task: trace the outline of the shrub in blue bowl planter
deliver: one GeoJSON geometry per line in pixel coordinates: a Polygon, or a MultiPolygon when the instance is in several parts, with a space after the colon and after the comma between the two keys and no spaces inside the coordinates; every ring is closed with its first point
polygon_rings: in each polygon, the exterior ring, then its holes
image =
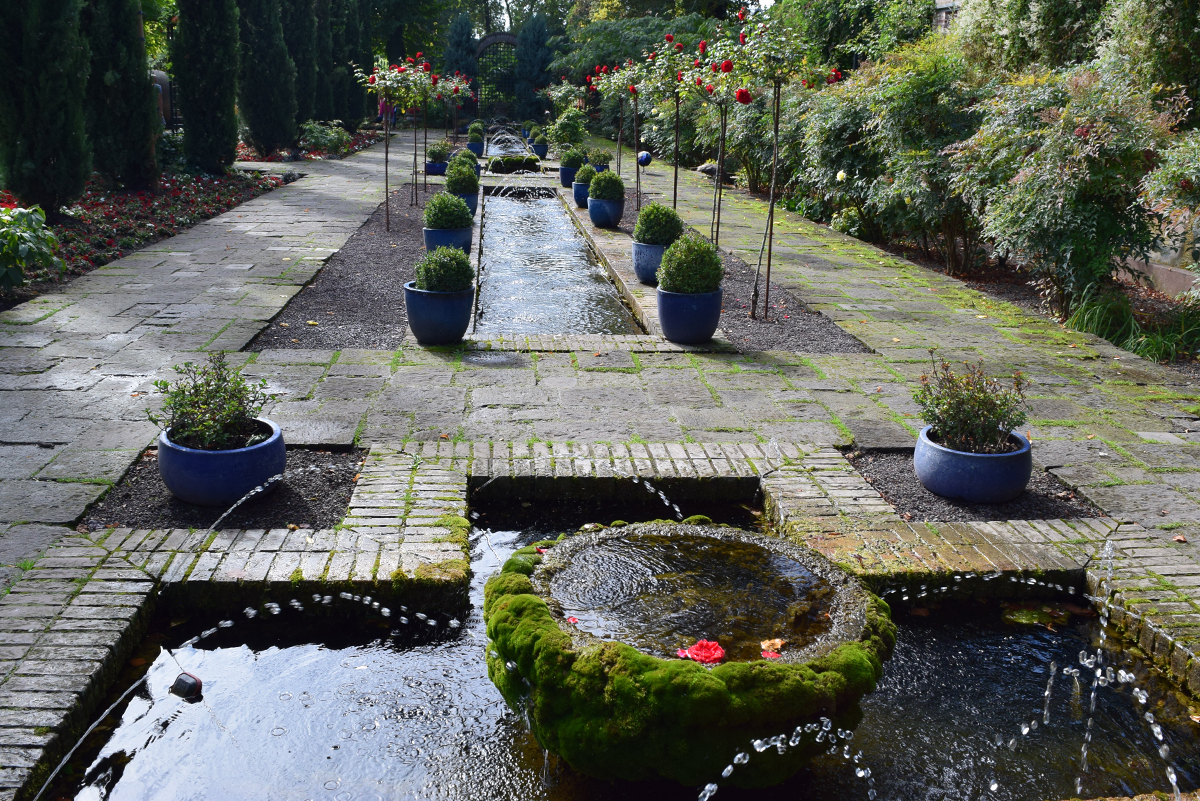
{"type": "Polygon", "coordinates": [[[570,188],[572,183],[579,181],[577,173],[585,164],[585,154],[576,148],[572,148],[561,155],[559,171],[560,183],[565,188],[570,188]]]}
{"type": "Polygon", "coordinates": [[[657,273],[665,250],[682,235],[684,228],[683,222],[674,210],[659,203],[653,202],[641,208],[633,233],[631,252],[634,270],[639,282],[653,286],[658,283],[657,273]]]}
{"type": "Polygon", "coordinates": [[[469,150],[477,156],[482,156],[484,151],[484,143],[482,135],[478,134],[470,134],[466,146],[468,150],[469,150]]]}
{"type": "Polygon", "coordinates": [[[588,208],[589,188],[591,179],[596,175],[595,170],[589,165],[585,165],[577,171],[575,178],[571,185],[573,198],[578,208],[584,209],[588,208]]]}
{"type": "Polygon", "coordinates": [[[588,210],[592,224],[600,228],[617,228],[623,215],[625,200],[625,190],[623,182],[614,172],[596,173],[589,185],[588,210]]]}
{"type": "Polygon", "coordinates": [[[467,203],[461,197],[443,191],[430,199],[425,206],[423,235],[427,251],[431,252],[440,247],[457,247],[465,253],[470,253],[473,239],[473,218],[467,203]]]}
{"type": "Polygon", "coordinates": [[[474,300],[473,273],[469,257],[457,248],[443,247],[426,254],[416,266],[417,279],[404,285],[406,308],[410,328],[419,343],[430,345],[443,345],[457,343],[465,333],[470,323],[474,300]]]}
{"type": "Polygon", "coordinates": [[[273,422],[257,416],[268,398],[263,389],[265,381],[251,385],[226,361],[224,353],[214,352],[205,365],[186,364],[176,368],[184,377],[173,385],[165,381],[154,382],[157,389],[166,395],[160,415],[151,414],[151,420],[164,427],[158,438],[158,462],[160,475],[170,491],[185,502],[207,506],[228,507],[258,487],[270,488],[269,480],[283,473],[286,466],[286,449],[281,429],[273,422]]]}
{"type": "Polygon", "coordinates": [[[445,188],[447,192],[461,198],[466,204],[472,216],[476,214],[478,201],[479,187],[479,179],[475,171],[463,161],[459,160],[454,163],[448,173],[445,188]]]}
{"type": "Polygon", "coordinates": [[[1024,491],[1032,472],[1031,443],[1015,430],[1025,422],[1024,391],[1028,383],[1019,372],[1013,375],[1011,388],[985,374],[981,364],[967,365],[965,371],[956,375],[947,362],[934,360],[931,375],[923,375],[914,399],[928,425],[920,433],[914,452],[914,471],[924,487],[935,494],[972,503],[1001,503],[1012,500],[1024,491]]]}
{"type": "Polygon", "coordinates": [[[659,324],[666,339],[682,344],[698,344],[710,341],[719,324],[722,301],[721,281],[724,273],[721,258],[715,247],[697,236],[688,235],[678,238],[664,253],[657,275],[659,284],[657,292],[659,324]]]}
{"type": "Polygon", "coordinates": [[[588,151],[588,163],[592,164],[597,172],[602,172],[608,169],[611,162],[612,157],[610,153],[603,149],[596,148],[588,151]]]}
{"type": "Polygon", "coordinates": [[[425,174],[433,176],[445,175],[447,170],[448,165],[447,162],[426,162],[425,169],[425,174]]]}

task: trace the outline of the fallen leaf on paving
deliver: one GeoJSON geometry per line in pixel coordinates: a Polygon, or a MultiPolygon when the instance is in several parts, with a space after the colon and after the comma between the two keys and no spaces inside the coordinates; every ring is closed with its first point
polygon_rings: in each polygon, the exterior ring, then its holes
{"type": "Polygon", "coordinates": [[[1086,439],[1090,440],[1095,438],[1095,435],[1093,434],[1091,435],[1087,435],[1086,439]]]}
{"type": "Polygon", "coordinates": [[[316,326],[320,324],[317,321],[309,320],[305,322],[311,326],[316,326]]]}
{"type": "Polygon", "coordinates": [[[1172,540],[1179,543],[1187,543],[1188,541],[1185,535],[1176,535],[1172,540]]]}
{"type": "Polygon", "coordinates": [[[285,323],[280,323],[280,326],[283,327],[289,327],[290,325],[289,323],[283,322],[285,323]]]}
{"type": "Polygon", "coordinates": [[[898,338],[893,338],[892,342],[900,342],[900,339],[898,338]]]}

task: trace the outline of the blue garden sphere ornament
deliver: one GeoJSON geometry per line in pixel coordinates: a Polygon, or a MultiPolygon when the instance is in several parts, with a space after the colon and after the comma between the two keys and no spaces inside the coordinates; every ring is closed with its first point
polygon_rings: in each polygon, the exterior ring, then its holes
{"type": "Polygon", "coordinates": [[[642,151],[638,153],[637,161],[639,166],[644,167],[648,166],[652,162],[652,157],[650,151],[642,151]]]}

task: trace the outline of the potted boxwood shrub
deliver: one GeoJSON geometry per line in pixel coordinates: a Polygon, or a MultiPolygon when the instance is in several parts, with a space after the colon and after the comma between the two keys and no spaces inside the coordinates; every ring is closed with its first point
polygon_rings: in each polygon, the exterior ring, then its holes
{"type": "Polygon", "coordinates": [[[446,174],[448,158],[452,150],[452,146],[449,142],[442,140],[430,144],[427,149],[427,161],[425,167],[426,174],[431,175],[442,175],[446,174]]]}
{"type": "Polygon", "coordinates": [[[467,148],[477,156],[482,156],[484,151],[484,130],[482,124],[472,123],[468,131],[468,135],[467,148]]]}
{"type": "Polygon", "coordinates": [[[634,228],[631,249],[632,260],[635,273],[641,283],[655,285],[658,281],[657,275],[665,250],[681,236],[684,230],[684,223],[674,210],[657,202],[653,202],[641,208],[634,228]]]}
{"type": "Polygon", "coordinates": [[[426,254],[416,265],[416,280],[404,284],[406,308],[410,328],[419,343],[430,345],[446,345],[460,341],[470,323],[474,299],[473,272],[469,256],[456,247],[440,247],[426,254]]]}
{"type": "Polygon", "coordinates": [[[573,197],[575,202],[580,209],[588,207],[589,186],[591,180],[596,174],[596,170],[589,164],[585,164],[583,167],[579,168],[574,177],[572,184],[573,197]]]}
{"type": "Polygon", "coordinates": [[[597,172],[602,172],[608,169],[612,159],[612,155],[606,150],[599,148],[588,151],[587,156],[588,162],[593,165],[597,172]]]}
{"type": "Polygon", "coordinates": [[[426,250],[431,252],[439,247],[448,246],[458,248],[469,254],[473,239],[473,221],[471,211],[463,199],[447,192],[440,192],[429,200],[424,209],[424,226],[423,233],[426,250]]]}
{"type": "Polygon", "coordinates": [[[565,188],[569,188],[576,179],[577,170],[583,166],[586,160],[584,153],[578,149],[572,148],[562,154],[560,161],[559,174],[561,185],[565,188]]]}
{"type": "MultiPolygon", "coordinates": [[[[697,236],[690,234],[679,238],[665,250],[657,275],[658,280],[657,301],[659,321],[664,338],[682,344],[698,344],[710,341],[719,324],[722,302],[721,282],[724,272],[721,257],[713,245],[697,236]]],[[[613,173],[599,173],[597,179],[613,173]]]]}
{"type": "Polygon", "coordinates": [[[154,382],[155,388],[166,397],[159,414],[147,409],[148,418],[163,429],[158,438],[158,464],[160,474],[169,491],[186,502],[206,506],[229,506],[273,477],[283,473],[286,465],[286,449],[280,426],[258,415],[270,396],[263,392],[267,381],[247,382],[237,369],[229,365],[223,352],[212,352],[203,366],[189,362],[174,368],[181,376],[173,385],[164,380],[154,382]]]}
{"type": "Polygon", "coordinates": [[[589,184],[588,211],[593,225],[600,228],[617,228],[623,215],[625,201],[625,188],[622,179],[613,172],[609,171],[596,174],[589,184]]]}
{"type": "Polygon", "coordinates": [[[548,155],[549,143],[545,135],[539,134],[532,145],[532,151],[540,158],[544,158],[548,155]]]}
{"type": "Polygon", "coordinates": [[[464,149],[457,152],[452,158],[452,162],[457,161],[461,162],[469,166],[475,173],[477,177],[481,174],[482,168],[477,157],[473,152],[464,149]]]}
{"type": "Polygon", "coordinates": [[[529,130],[526,136],[526,138],[529,144],[533,144],[534,140],[542,133],[541,127],[535,124],[529,130]]]}
{"type": "Polygon", "coordinates": [[[472,217],[476,215],[480,185],[478,177],[473,169],[467,164],[461,161],[455,161],[450,166],[445,185],[445,191],[460,198],[466,203],[472,217]]]}
{"type": "Polygon", "coordinates": [[[522,135],[527,138],[529,137],[530,133],[536,126],[535,121],[531,120],[525,120],[522,127],[522,135]]]}
{"type": "Polygon", "coordinates": [[[933,362],[931,374],[920,376],[921,386],[913,396],[927,425],[920,432],[914,453],[914,469],[922,485],[934,494],[971,503],[1000,503],[1014,499],[1024,491],[1032,472],[1032,455],[1030,441],[1015,430],[1025,422],[1024,395],[1028,382],[1019,371],[1013,374],[1010,388],[1003,382],[985,375],[980,364],[967,363],[965,372],[955,374],[948,363],[934,358],[934,351],[930,351],[933,362]]]}

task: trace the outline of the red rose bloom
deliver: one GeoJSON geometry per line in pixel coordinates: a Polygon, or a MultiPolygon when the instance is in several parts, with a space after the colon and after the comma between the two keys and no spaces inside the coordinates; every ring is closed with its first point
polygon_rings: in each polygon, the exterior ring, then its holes
{"type": "Polygon", "coordinates": [[[682,82],[683,78],[683,74],[680,70],[677,74],[677,80],[678,82],[682,82]]]}
{"type": "Polygon", "coordinates": [[[698,46],[698,50],[702,55],[706,52],[707,46],[707,40],[701,40],[698,46]]]}
{"type": "Polygon", "coordinates": [[[415,60],[413,57],[409,57],[405,60],[410,64],[415,64],[415,60]]]}
{"type": "Polygon", "coordinates": [[[697,58],[694,62],[694,67],[699,67],[701,63],[702,62],[698,59],[697,58]]]}
{"type": "Polygon", "coordinates": [[[629,89],[631,95],[637,95],[637,90],[635,86],[631,85],[630,84],[629,89]]]}
{"type": "Polygon", "coordinates": [[[669,33],[665,35],[665,41],[669,42],[673,42],[674,38],[672,34],[669,33]]]}
{"type": "Polygon", "coordinates": [[[701,640],[687,649],[679,649],[676,654],[681,658],[689,658],[701,664],[712,664],[719,663],[725,656],[724,650],[716,641],[701,640]]]}
{"type": "Polygon", "coordinates": [[[738,13],[738,17],[739,21],[744,21],[745,19],[746,10],[743,6],[738,13]]]}
{"type": "Polygon", "coordinates": [[[391,66],[391,70],[394,71],[398,71],[399,68],[398,67],[396,64],[392,64],[391,66]]]}
{"type": "Polygon", "coordinates": [[[416,58],[420,58],[423,56],[423,52],[418,51],[415,55],[416,58]]]}
{"type": "Polygon", "coordinates": [[[702,79],[698,76],[696,79],[696,85],[700,87],[703,83],[702,79]]]}
{"type": "Polygon", "coordinates": [[[585,81],[590,84],[592,80],[592,76],[591,75],[587,75],[586,77],[585,75],[585,81]]]}
{"type": "Polygon", "coordinates": [[[730,73],[733,68],[733,63],[729,60],[725,60],[721,65],[721,71],[724,73],[730,73]]]}
{"type": "Polygon", "coordinates": [[[648,60],[654,60],[656,56],[656,52],[653,52],[649,55],[648,60]]]}
{"type": "Polygon", "coordinates": [[[434,86],[438,85],[439,77],[437,74],[433,74],[431,78],[431,84],[434,86]]]}
{"type": "Polygon", "coordinates": [[[750,92],[745,87],[737,90],[735,96],[738,103],[747,104],[751,103],[753,99],[750,92]]]}
{"type": "Polygon", "coordinates": [[[714,89],[713,85],[709,84],[705,86],[706,91],[711,95],[714,91],[714,89]]]}
{"type": "Polygon", "coordinates": [[[711,72],[715,73],[719,71],[719,65],[715,63],[714,62],[711,66],[711,72]]]}
{"type": "Polygon", "coordinates": [[[684,47],[682,43],[676,43],[675,45],[675,49],[677,52],[681,51],[685,48],[684,47]]]}
{"type": "Polygon", "coordinates": [[[431,64],[428,62],[424,62],[422,65],[423,70],[426,72],[431,72],[431,64]]]}
{"type": "Polygon", "coordinates": [[[741,32],[739,35],[739,43],[745,46],[747,39],[745,32],[741,32]]]}
{"type": "Polygon", "coordinates": [[[376,80],[376,76],[375,75],[371,75],[368,80],[369,84],[375,84],[376,80]]]}

